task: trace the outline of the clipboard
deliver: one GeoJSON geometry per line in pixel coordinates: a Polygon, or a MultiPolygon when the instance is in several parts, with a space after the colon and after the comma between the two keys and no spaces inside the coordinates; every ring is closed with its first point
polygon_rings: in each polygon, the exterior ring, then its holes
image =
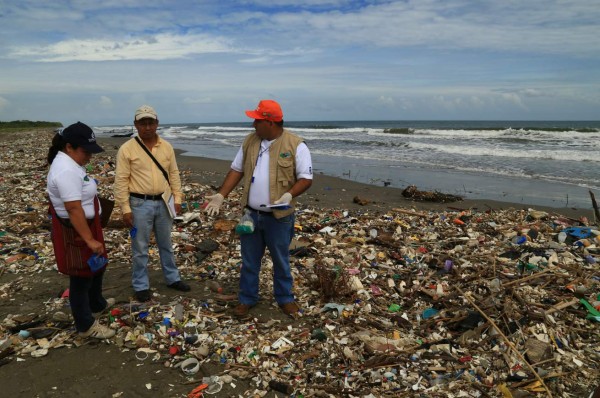
{"type": "Polygon", "coordinates": [[[279,204],[274,204],[260,205],[261,208],[270,208],[276,210],[283,210],[291,208],[291,205],[288,203],[283,203],[279,204]]]}
{"type": "Polygon", "coordinates": [[[177,213],[175,208],[174,197],[171,191],[170,185],[167,184],[165,190],[162,195],[162,198],[168,210],[171,217],[172,218],[176,217],[177,213]]]}

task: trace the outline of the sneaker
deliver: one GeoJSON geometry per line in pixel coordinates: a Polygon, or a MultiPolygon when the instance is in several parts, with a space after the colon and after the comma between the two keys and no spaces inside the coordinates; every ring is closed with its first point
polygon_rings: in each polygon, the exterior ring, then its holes
{"type": "Polygon", "coordinates": [[[170,288],[180,291],[186,292],[191,290],[190,286],[186,283],[180,280],[169,285],[167,286],[170,288]]]}
{"type": "Polygon", "coordinates": [[[102,325],[96,320],[93,325],[85,332],[79,332],[79,336],[86,338],[108,339],[115,335],[115,330],[111,329],[108,327],[102,325]]]}
{"type": "Polygon", "coordinates": [[[279,306],[284,313],[289,316],[296,315],[300,310],[300,308],[296,302],[289,302],[291,303],[281,304],[279,306]]]}
{"type": "Polygon", "coordinates": [[[106,301],[106,305],[104,309],[100,311],[96,312],[93,312],[92,315],[96,318],[101,315],[107,310],[113,306],[116,302],[117,301],[113,298],[107,298],[106,301]]]}
{"type": "Polygon", "coordinates": [[[135,297],[137,301],[142,302],[146,302],[151,300],[152,296],[152,294],[150,290],[148,289],[144,290],[138,291],[135,292],[135,297]]]}
{"type": "Polygon", "coordinates": [[[249,315],[249,310],[255,305],[239,304],[233,310],[233,315],[240,318],[245,317],[249,315]]]}

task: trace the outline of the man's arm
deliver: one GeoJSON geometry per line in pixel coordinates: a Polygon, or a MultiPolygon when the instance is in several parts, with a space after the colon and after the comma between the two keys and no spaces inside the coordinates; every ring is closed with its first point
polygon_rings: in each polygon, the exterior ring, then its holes
{"type": "Polygon", "coordinates": [[[289,192],[294,198],[300,195],[310,188],[312,184],[312,179],[308,179],[303,178],[296,180],[296,183],[286,192],[289,192]]]}
{"type": "Polygon", "coordinates": [[[234,189],[244,176],[245,173],[230,169],[224,180],[223,184],[221,186],[218,191],[223,197],[227,197],[230,192],[234,189]]]}
{"type": "Polygon", "coordinates": [[[171,159],[169,163],[168,171],[171,190],[174,197],[175,204],[182,204],[183,194],[181,188],[181,182],[180,175],[177,164],[176,159],[175,153],[173,149],[171,149],[171,159]]]}
{"type": "Polygon", "coordinates": [[[120,207],[123,214],[131,213],[131,209],[129,203],[129,181],[131,172],[130,167],[130,163],[123,147],[121,147],[117,153],[115,174],[114,187],[113,186],[115,201],[120,207]]]}

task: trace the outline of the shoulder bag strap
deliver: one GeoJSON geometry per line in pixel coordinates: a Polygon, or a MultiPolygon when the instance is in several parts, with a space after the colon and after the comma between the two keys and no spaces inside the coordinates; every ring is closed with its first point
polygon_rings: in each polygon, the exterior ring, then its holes
{"type": "Polygon", "coordinates": [[[152,154],[148,149],[141,141],[136,135],[135,139],[138,143],[148,155],[154,162],[162,173],[164,177],[167,181],[170,184],[167,172],[164,169],[152,154]]]}

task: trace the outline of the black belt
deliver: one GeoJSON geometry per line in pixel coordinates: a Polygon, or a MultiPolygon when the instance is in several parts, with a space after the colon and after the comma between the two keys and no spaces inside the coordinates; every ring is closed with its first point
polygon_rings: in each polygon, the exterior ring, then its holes
{"type": "Polygon", "coordinates": [[[148,195],[136,193],[130,193],[130,196],[146,200],[162,200],[162,194],[152,195],[148,195]]]}
{"type": "Polygon", "coordinates": [[[273,216],[273,212],[271,211],[263,211],[254,209],[248,206],[246,206],[247,209],[253,212],[255,212],[262,215],[266,215],[273,216]]]}

